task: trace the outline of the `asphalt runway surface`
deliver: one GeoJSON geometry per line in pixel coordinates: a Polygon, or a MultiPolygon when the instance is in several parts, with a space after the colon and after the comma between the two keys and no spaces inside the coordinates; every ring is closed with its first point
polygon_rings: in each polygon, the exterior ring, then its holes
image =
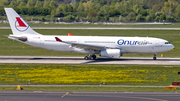
{"type": "MultiPolygon", "coordinates": [[[[131,30],[129,29],[140,30],[180,30],[180,28],[153,28],[143,27],[145,28],[141,27],[32,27],[32,29],[124,29],[131,30]]],[[[10,29],[10,27],[0,27],[0,29],[10,29]]]]}
{"type": "MultiPolygon", "coordinates": [[[[141,85],[106,85],[100,84],[102,85],[19,85],[22,87],[153,87],[151,88],[155,87],[162,88],[166,87],[170,87],[173,85],[165,86],[155,86],[141,85]]],[[[0,85],[0,87],[17,87],[17,85],[0,85]]],[[[176,86],[176,88],[179,88],[180,86],[176,86]]]]}
{"type": "Polygon", "coordinates": [[[49,92],[39,91],[0,91],[0,101],[179,101],[180,95],[180,93],[178,92],[73,92],[75,91],[69,92],[60,92],[62,91],[56,92],[58,91],[54,92],[47,91],[49,92]]]}
{"type": "Polygon", "coordinates": [[[118,59],[102,58],[98,58],[95,60],[84,60],[84,57],[52,57],[34,56],[0,56],[0,63],[45,63],[64,64],[133,64],[150,65],[180,65],[180,58],[158,58],[157,56],[157,60],[153,60],[152,58],[130,57],[122,57],[118,59]]]}

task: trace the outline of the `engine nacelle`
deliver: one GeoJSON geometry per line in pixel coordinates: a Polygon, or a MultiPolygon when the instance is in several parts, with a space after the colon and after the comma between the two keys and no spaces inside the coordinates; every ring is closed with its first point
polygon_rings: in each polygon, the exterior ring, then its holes
{"type": "Polygon", "coordinates": [[[105,49],[107,50],[103,50],[100,52],[100,56],[104,57],[115,58],[119,58],[121,56],[120,49],[105,49]]]}

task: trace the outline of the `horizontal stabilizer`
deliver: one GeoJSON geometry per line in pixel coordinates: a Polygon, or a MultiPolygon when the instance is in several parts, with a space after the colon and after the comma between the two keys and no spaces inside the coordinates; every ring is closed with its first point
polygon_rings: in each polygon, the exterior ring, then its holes
{"type": "Polygon", "coordinates": [[[74,36],[70,33],[68,33],[68,36],[74,36]]]}
{"type": "Polygon", "coordinates": [[[17,40],[25,42],[26,40],[27,42],[27,37],[25,36],[8,36],[8,38],[17,40]]]}

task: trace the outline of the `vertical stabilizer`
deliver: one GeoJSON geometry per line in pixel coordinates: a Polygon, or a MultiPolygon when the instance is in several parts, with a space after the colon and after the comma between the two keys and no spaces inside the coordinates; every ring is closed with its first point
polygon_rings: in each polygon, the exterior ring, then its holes
{"type": "Polygon", "coordinates": [[[10,8],[5,8],[6,15],[7,15],[10,26],[13,33],[13,35],[20,35],[25,34],[38,35],[42,35],[36,32],[22,19],[17,13],[14,9],[10,8]]]}

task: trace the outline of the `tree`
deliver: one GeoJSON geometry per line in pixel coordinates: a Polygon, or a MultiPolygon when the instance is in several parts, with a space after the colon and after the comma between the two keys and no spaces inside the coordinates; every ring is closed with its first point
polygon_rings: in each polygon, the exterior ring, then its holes
{"type": "Polygon", "coordinates": [[[64,16],[63,21],[74,21],[75,19],[75,17],[71,15],[69,15],[65,17],[64,16]]]}
{"type": "Polygon", "coordinates": [[[77,9],[78,12],[83,12],[84,10],[84,8],[82,2],[80,2],[77,9]]]}
{"type": "Polygon", "coordinates": [[[50,11],[48,8],[42,8],[41,11],[42,11],[41,14],[43,16],[50,15],[51,12],[50,11]]]}
{"type": "Polygon", "coordinates": [[[151,19],[151,16],[147,15],[149,16],[146,16],[145,20],[148,21],[152,20],[151,19]]]}
{"type": "Polygon", "coordinates": [[[164,6],[161,10],[161,12],[163,12],[168,16],[169,16],[173,15],[176,7],[177,7],[178,3],[173,2],[170,0],[167,1],[169,2],[165,2],[164,5],[164,6]]]}
{"type": "Polygon", "coordinates": [[[76,12],[79,5],[80,4],[76,2],[72,4],[73,10],[75,12],[76,12]]]}
{"type": "Polygon", "coordinates": [[[116,4],[117,0],[112,0],[111,4],[112,6],[116,4]]]}
{"type": "Polygon", "coordinates": [[[2,6],[3,7],[8,5],[9,3],[9,1],[7,0],[0,0],[0,6],[2,6]]]}
{"type": "Polygon", "coordinates": [[[98,15],[103,16],[101,17],[108,16],[109,16],[109,12],[107,12],[111,9],[106,5],[102,6],[98,12],[98,15]]]}
{"type": "Polygon", "coordinates": [[[27,5],[23,2],[22,2],[20,3],[19,3],[18,7],[20,8],[25,6],[27,5]]]}
{"type": "Polygon", "coordinates": [[[106,15],[104,18],[105,21],[109,21],[109,16],[106,15]]]}
{"type": "Polygon", "coordinates": [[[68,4],[67,7],[66,11],[69,12],[73,12],[73,8],[72,5],[68,4]]]}
{"type": "Polygon", "coordinates": [[[57,5],[56,4],[54,0],[51,0],[50,5],[49,3],[49,7],[52,9],[55,9],[57,5]]]}
{"type": "Polygon", "coordinates": [[[136,15],[136,21],[144,21],[144,19],[142,15],[140,13],[137,17],[136,15]]]}
{"type": "Polygon", "coordinates": [[[163,15],[160,15],[160,20],[165,20],[166,19],[166,15],[165,14],[161,14],[163,15]]]}
{"type": "Polygon", "coordinates": [[[138,10],[139,8],[137,4],[133,6],[133,9],[136,13],[137,8],[138,10]]]}
{"type": "Polygon", "coordinates": [[[157,12],[156,11],[155,16],[160,16],[165,13],[160,12],[157,12]]]}
{"type": "Polygon", "coordinates": [[[9,6],[12,7],[16,7],[17,6],[17,2],[14,0],[12,0],[9,6]]]}
{"type": "Polygon", "coordinates": [[[119,18],[119,22],[123,21],[122,20],[122,16],[120,14],[119,18]]]}
{"type": "Polygon", "coordinates": [[[130,20],[135,20],[136,18],[136,14],[133,12],[132,12],[128,14],[127,18],[130,22],[130,20]]]}
{"type": "Polygon", "coordinates": [[[109,16],[111,17],[115,16],[120,15],[120,12],[118,10],[114,9],[110,9],[109,16]]]}
{"type": "Polygon", "coordinates": [[[125,1],[119,2],[121,3],[116,3],[115,8],[115,9],[119,10],[119,11],[123,16],[127,16],[130,10],[132,10],[130,7],[130,2],[123,0],[125,1]]]}
{"type": "Polygon", "coordinates": [[[22,3],[26,4],[27,2],[26,1],[28,0],[15,0],[17,1],[17,5],[20,5],[18,4],[22,3]]]}
{"type": "Polygon", "coordinates": [[[44,0],[43,8],[44,7],[45,8],[49,8],[50,0],[44,0]]]}
{"type": "MultiPolygon", "coordinates": [[[[91,8],[93,9],[91,10],[95,10],[97,13],[99,11],[101,7],[100,3],[92,3],[90,7],[91,8]]],[[[89,9],[89,10],[90,10],[91,9],[89,9]]]]}
{"type": "Polygon", "coordinates": [[[153,6],[152,7],[152,13],[161,12],[161,10],[163,6],[163,4],[161,2],[160,4],[156,4],[153,6]]]}
{"type": "Polygon", "coordinates": [[[53,10],[51,10],[51,21],[54,19],[55,15],[55,9],[53,10]]]}
{"type": "Polygon", "coordinates": [[[5,13],[4,9],[2,8],[0,8],[0,15],[4,15],[5,13]]]}
{"type": "Polygon", "coordinates": [[[28,8],[28,14],[31,15],[35,15],[35,11],[34,7],[30,7],[32,8],[28,8]]]}
{"type": "Polygon", "coordinates": [[[55,16],[60,17],[64,17],[62,6],[62,4],[59,4],[61,5],[57,5],[59,6],[57,7],[55,12],[55,16]]]}
{"type": "Polygon", "coordinates": [[[28,0],[26,7],[29,8],[34,7],[35,3],[35,0],[28,0]]]}
{"type": "Polygon", "coordinates": [[[89,11],[88,16],[89,19],[91,19],[97,16],[97,12],[93,10],[91,11],[89,11]]]}
{"type": "Polygon", "coordinates": [[[35,6],[35,8],[39,8],[43,7],[43,3],[41,1],[37,0],[35,6]]]}
{"type": "Polygon", "coordinates": [[[158,21],[160,20],[160,16],[158,16],[154,19],[158,21]]]}
{"type": "Polygon", "coordinates": [[[28,14],[28,8],[24,7],[23,6],[20,10],[21,14],[25,15],[28,14]]]}
{"type": "Polygon", "coordinates": [[[167,16],[166,19],[166,20],[170,20],[171,21],[175,19],[171,16],[167,16]]]}
{"type": "Polygon", "coordinates": [[[139,14],[141,14],[143,16],[147,16],[147,11],[145,9],[141,9],[143,10],[140,10],[139,14]]]}
{"type": "Polygon", "coordinates": [[[176,8],[175,13],[175,17],[180,20],[180,3],[176,8]]]}

